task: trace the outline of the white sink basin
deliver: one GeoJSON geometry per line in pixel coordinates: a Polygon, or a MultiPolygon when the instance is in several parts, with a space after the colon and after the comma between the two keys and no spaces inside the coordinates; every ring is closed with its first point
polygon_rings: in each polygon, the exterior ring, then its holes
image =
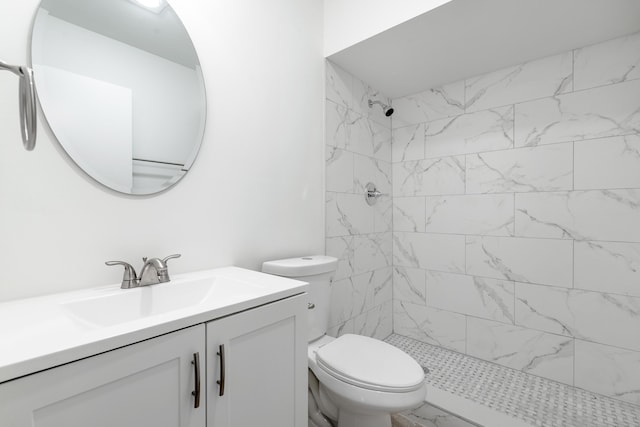
{"type": "Polygon", "coordinates": [[[265,304],[305,292],[307,288],[306,283],[235,267],[226,267],[217,269],[175,275],[170,282],[131,289],[123,289],[117,284],[21,300],[0,303],[0,382],[1,382],[141,341],[180,329],[204,323],[265,304]]]}
{"type": "Polygon", "coordinates": [[[184,309],[190,309],[213,300],[217,304],[228,304],[243,300],[256,294],[260,290],[260,286],[250,283],[232,280],[223,280],[213,277],[198,280],[171,282],[118,291],[112,294],[73,301],[62,304],[63,309],[69,314],[77,319],[95,326],[111,326],[152,316],[160,315],[184,309]]]}

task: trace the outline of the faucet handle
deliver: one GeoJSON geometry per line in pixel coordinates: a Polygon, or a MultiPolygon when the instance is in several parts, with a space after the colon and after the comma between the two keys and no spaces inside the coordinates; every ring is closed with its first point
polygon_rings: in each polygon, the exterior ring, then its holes
{"type": "Polygon", "coordinates": [[[167,263],[168,260],[177,258],[181,257],[181,254],[174,254],[168,256],[161,260],[161,262],[164,267],[163,269],[158,271],[158,275],[160,283],[161,282],[169,282],[170,280],[167,263]]]}
{"type": "Polygon", "coordinates": [[[164,258],[162,261],[166,264],[166,263],[168,260],[177,258],[181,257],[181,254],[172,254],[174,255],[170,255],[164,258]]]}
{"type": "Polygon", "coordinates": [[[135,270],[129,263],[122,261],[108,261],[104,263],[108,266],[120,265],[124,266],[124,273],[121,285],[121,289],[126,289],[130,288],[135,287],[138,280],[137,275],[135,270]]]}

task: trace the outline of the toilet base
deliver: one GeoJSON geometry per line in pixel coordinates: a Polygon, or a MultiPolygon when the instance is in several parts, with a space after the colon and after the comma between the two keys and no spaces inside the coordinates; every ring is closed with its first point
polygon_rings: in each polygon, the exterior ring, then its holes
{"type": "Polygon", "coordinates": [[[357,413],[351,413],[341,409],[338,416],[338,422],[337,427],[391,427],[391,419],[390,414],[380,414],[368,415],[357,413]]]}
{"type": "Polygon", "coordinates": [[[389,413],[383,412],[377,412],[364,414],[360,411],[353,412],[348,409],[337,407],[331,400],[327,394],[326,388],[320,384],[314,374],[309,369],[309,382],[311,387],[318,387],[315,396],[310,389],[309,398],[309,409],[310,407],[308,427],[324,427],[329,425],[328,420],[319,420],[316,422],[312,418],[312,409],[320,409],[322,414],[326,417],[331,420],[331,425],[338,427],[391,427],[391,417],[389,413]]]}

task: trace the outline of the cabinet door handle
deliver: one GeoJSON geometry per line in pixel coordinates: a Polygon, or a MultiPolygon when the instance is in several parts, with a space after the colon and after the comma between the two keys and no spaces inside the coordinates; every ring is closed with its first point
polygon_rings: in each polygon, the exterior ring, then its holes
{"type": "Polygon", "coordinates": [[[225,358],[224,345],[222,344],[220,345],[219,346],[219,350],[217,353],[220,359],[220,380],[216,381],[216,382],[219,386],[219,396],[223,396],[224,395],[225,383],[225,358]]]}
{"type": "Polygon", "coordinates": [[[191,394],[195,397],[194,404],[194,408],[199,408],[200,404],[201,385],[200,376],[200,367],[199,352],[193,353],[193,358],[192,365],[194,365],[195,377],[195,390],[191,394]]]}

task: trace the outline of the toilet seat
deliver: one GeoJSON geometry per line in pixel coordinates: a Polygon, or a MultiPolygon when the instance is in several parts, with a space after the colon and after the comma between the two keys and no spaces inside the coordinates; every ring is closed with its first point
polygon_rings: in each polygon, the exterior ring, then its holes
{"type": "Polygon", "coordinates": [[[382,341],[360,335],[346,334],[317,349],[316,358],[318,367],[331,376],[352,385],[366,389],[392,393],[405,393],[420,389],[424,382],[424,371],[417,362],[408,355],[395,347],[382,341]]]}

